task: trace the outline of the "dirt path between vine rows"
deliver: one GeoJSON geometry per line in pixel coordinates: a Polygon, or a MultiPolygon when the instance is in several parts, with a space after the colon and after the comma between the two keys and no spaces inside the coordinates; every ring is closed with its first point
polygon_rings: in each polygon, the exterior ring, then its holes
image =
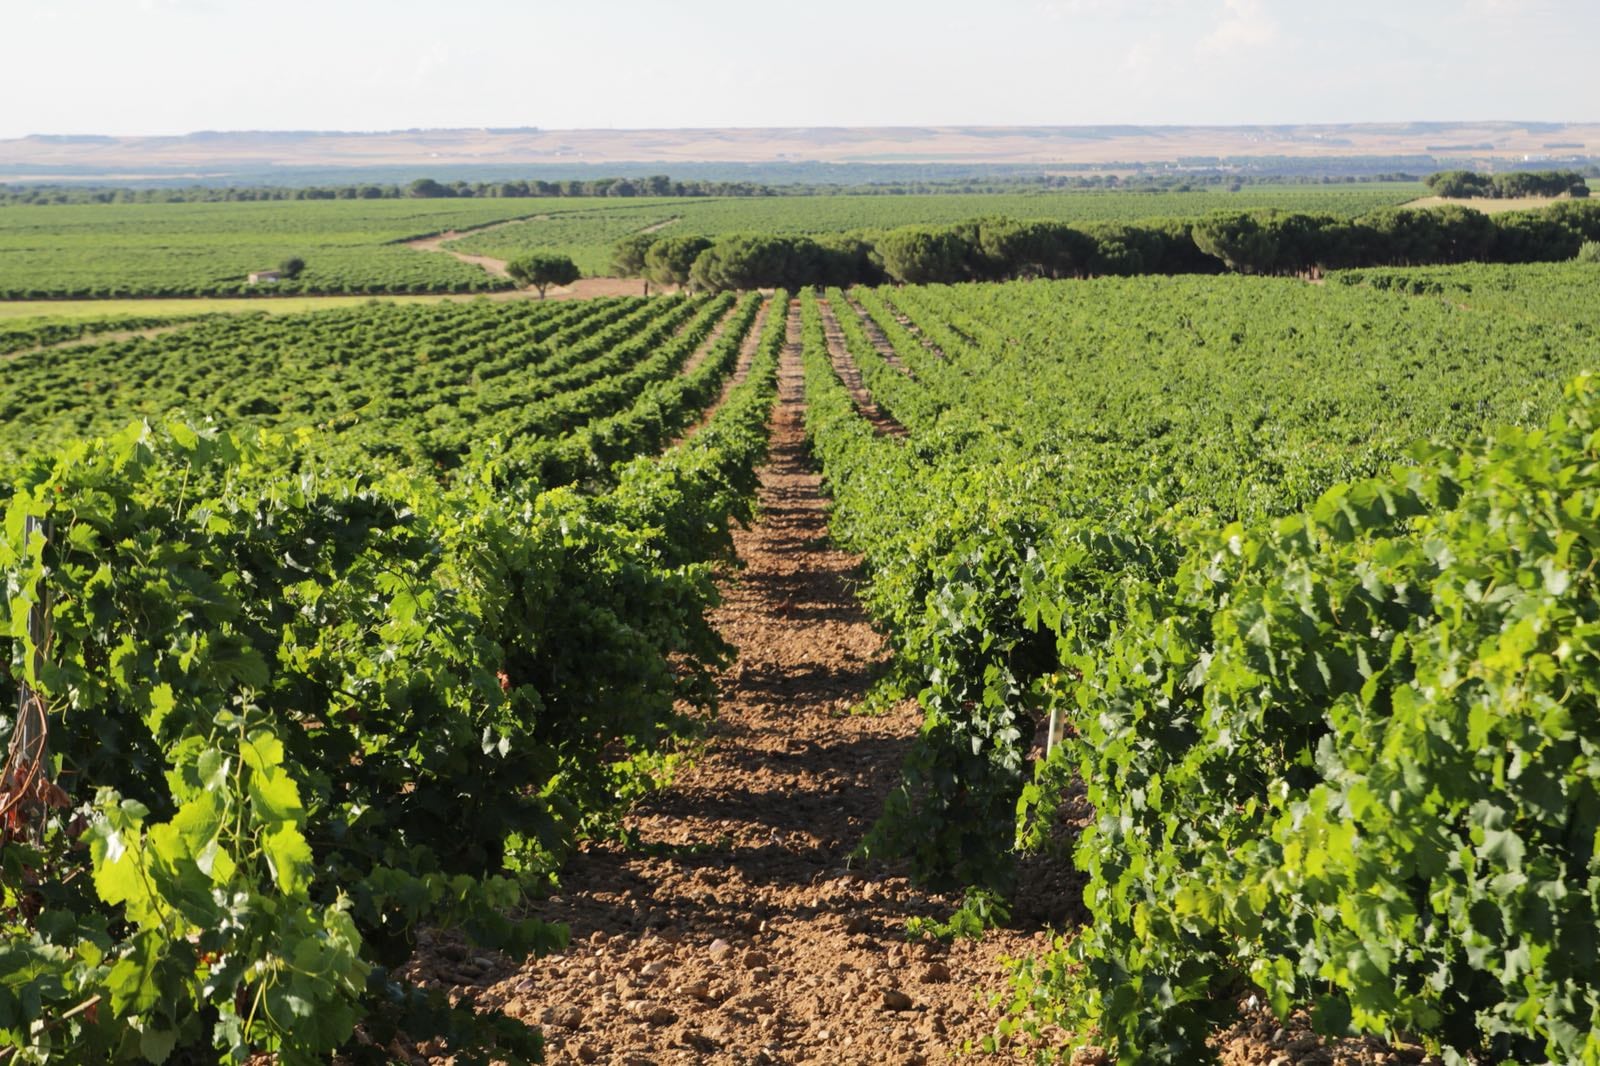
{"type": "Polygon", "coordinates": [[[851,395],[858,411],[879,434],[904,438],[908,433],[903,426],[879,406],[865,384],[860,370],[849,351],[845,336],[829,300],[818,298],[817,303],[821,316],[829,358],[836,373],[851,395]]]}
{"type": "Polygon", "coordinates": [[[85,347],[160,336],[194,326],[199,323],[193,321],[139,329],[112,331],[88,334],[72,339],[18,350],[0,355],[0,362],[12,360],[42,352],[77,347],[85,347]]]}
{"type": "Polygon", "coordinates": [[[920,327],[908,316],[891,302],[885,299],[886,306],[899,325],[914,337],[927,350],[943,362],[949,362],[948,357],[941,347],[927,337],[920,327]]]}
{"type": "Polygon", "coordinates": [[[692,373],[703,363],[737,318],[740,305],[737,301],[729,305],[728,309],[717,321],[707,335],[685,361],[679,371],[680,376],[686,376],[692,373]]]}
{"type": "MultiPolygon", "coordinates": [[[[1053,933],[1082,925],[1081,885],[1063,861],[1025,861],[1011,928],[990,931],[977,943],[908,942],[908,918],[948,915],[957,900],[915,888],[898,868],[852,860],[852,853],[880,811],[921,720],[913,702],[874,717],[849,714],[889,654],[854,598],[861,560],[831,546],[827,524],[828,504],[806,443],[798,306],[790,304],[770,458],[760,471],[761,519],[733,537],[741,568],[721,575],[722,604],[711,617],[739,658],[719,679],[721,710],[703,757],[626,818],[638,846],[595,842],[580,852],[562,875],[561,891],[538,907],[541,918],[568,924],[573,938],[565,951],[520,966],[466,949],[459,940],[423,933],[414,976],[543,1028],[549,1062],[560,1064],[811,1064],[916,1066],[955,1062],[996,1031],[1010,960],[1046,951],[1053,933]]],[[[1303,1015],[1282,1025],[1253,1002],[1243,1022],[1214,1039],[1225,1066],[1390,1066],[1430,1062],[1418,1050],[1359,1040],[1323,1041],[1310,1033],[1303,1015]]],[[[1029,1062],[1041,1043],[1016,1035],[1002,1040],[999,1053],[966,1062],[1029,1062]]],[[[1106,1066],[1110,1059],[1093,1051],[1073,1058],[1081,1066],[1106,1066]]],[[[414,1060],[447,1066],[452,1059],[439,1055],[414,1060]]],[[[1067,821],[1082,825],[1088,813],[1080,808],[1067,821]]]]}
{"type": "Polygon", "coordinates": [[[765,332],[768,317],[773,311],[774,300],[767,296],[763,301],[749,330],[743,338],[733,367],[718,396],[702,413],[699,419],[673,442],[674,446],[691,438],[709,423],[726,401],[733,390],[747,378],[765,332]]]}
{"type": "Polygon", "coordinates": [[[914,372],[905,364],[880,326],[863,305],[847,294],[846,301],[848,306],[857,316],[864,332],[874,349],[887,365],[909,378],[916,379],[914,372]]]}
{"type": "Polygon", "coordinates": [[[989,1035],[999,1014],[985,999],[1005,989],[1005,957],[1036,952],[1048,939],[1044,930],[995,932],[978,944],[908,944],[904,932],[908,916],[947,914],[954,901],[917,890],[895,870],[851,862],[851,853],[879,812],[921,718],[912,703],[875,717],[848,714],[889,654],[853,596],[860,560],[830,546],[822,485],[806,446],[797,308],[791,308],[770,459],[761,471],[761,520],[734,535],[742,568],[721,578],[724,600],[712,618],[740,656],[720,679],[721,711],[705,756],[628,818],[644,847],[591,846],[576,857],[540,916],[570,924],[573,944],[564,952],[514,969],[434,941],[421,952],[424,975],[447,986],[473,987],[483,1005],[544,1025],[551,1063],[741,1063],[914,1064],[950,1061],[954,1048],[989,1035]]]}

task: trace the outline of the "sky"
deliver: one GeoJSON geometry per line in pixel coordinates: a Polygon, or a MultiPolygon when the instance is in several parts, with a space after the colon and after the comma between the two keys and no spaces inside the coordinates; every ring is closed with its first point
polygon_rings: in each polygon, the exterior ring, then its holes
{"type": "Polygon", "coordinates": [[[814,0],[805,4],[714,0],[132,0],[0,0],[0,139],[33,133],[143,135],[212,130],[374,130],[434,127],[651,128],[749,126],[1236,124],[1439,120],[1600,121],[1599,0],[814,0]]]}

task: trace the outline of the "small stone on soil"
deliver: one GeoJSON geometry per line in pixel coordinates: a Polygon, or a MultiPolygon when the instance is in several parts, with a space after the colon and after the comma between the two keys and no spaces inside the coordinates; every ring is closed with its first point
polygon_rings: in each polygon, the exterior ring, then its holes
{"type": "Polygon", "coordinates": [[[630,1000],[625,1005],[625,1009],[651,1025],[662,1026],[670,1024],[676,1020],[676,1014],[668,1007],[645,1000],[630,1000]]]}
{"type": "Polygon", "coordinates": [[[885,1009],[893,1011],[904,1011],[912,1008],[912,999],[904,993],[894,989],[883,989],[882,994],[882,1001],[885,1009]]]}

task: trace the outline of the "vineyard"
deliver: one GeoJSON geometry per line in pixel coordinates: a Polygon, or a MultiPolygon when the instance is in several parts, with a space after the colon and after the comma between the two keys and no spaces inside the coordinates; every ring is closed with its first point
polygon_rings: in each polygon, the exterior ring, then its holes
{"type": "Polygon", "coordinates": [[[277,268],[287,257],[303,257],[307,268],[299,278],[279,282],[272,291],[317,293],[472,292],[505,286],[479,269],[445,256],[417,252],[398,243],[409,238],[573,209],[572,205],[510,200],[380,200],[191,204],[11,205],[0,208],[0,297],[7,299],[94,297],[232,295],[250,292],[249,273],[277,268]]]}
{"type": "MultiPolygon", "coordinates": [[[[50,777],[72,787],[73,797],[36,783],[8,797],[0,1037],[39,1061],[164,1061],[175,1048],[207,1048],[234,1062],[273,1049],[286,1061],[314,1061],[348,1042],[359,1017],[369,1060],[398,1032],[440,1035],[461,1053],[536,1058],[537,1031],[509,1019],[491,1024],[402,975],[419,927],[462,929],[482,949],[543,953],[562,944],[563,931],[517,912],[580,837],[606,833],[627,800],[668,770],[710,698],[708,673],[728,652],[705,622],[712,562],[726,553],[728,519],[747,516],[786,319],[756,298],[366,309],[322,316],[211,320],[165,338],[21,356],[7,369],[7,536],[0,549],[13,605],[50,603],[50,630],[13,629],[20,669],[3,680],[5,701],[46,710],[50,777]],[[164,409],[167,418],[107,432],[93,445],[65,440],[164,409]],[[61,390],[92,366],[96,390],[61,390]],[[27,518],[55,531],[29,537],[27,518]]],[[[10,767],[38,783],[25,749],[10,767]]]]}
{"type": "Polygon", "coordinates": [[[497,466],[524,481],[567,483],[666,442],[714,393],[760,300],[725,295],[713,298],[617,299],[555,304],[445,304],[428,307],[371,307],[299,316],[223,316],[159,337],[39,352],[12,360],[0,389],[0,409],[6,422],[0,464],[42,444],[113,432],[133,417],[159,421],[175,414],[197,425],[254,426],[317,431],[307,450],[325,461],[368,463],[379,460],[451,470],[469,461],[475,447],[494,447],[497,466]],[[679,374],[692,353],[731,312],[733,328],[712,356],[689,373],[679,374]]]}
{"type": "Polygon", "coordinates": [[[1333,280],[1343,283],[1434,297],[1457,305],[1497,315],[1542,321],[1561,321],[1573,325],[1580,334],[1591,335],[1600,325],[1600,309],[1594,298],[1595,268],[1587,264],[1505,266],[1474,263],[1445,269],[1418,268],[1385,270],[1354,270],[1335,274],[1333,280]]]}
{"type": "Polygon", "coordinates": [[[404,247],[406,239],[481,228],[445,246],[453,251],[510,259],[535,249],[570,255],[587,275],[608,273],[612,246],[618,238],[660,226],[662,234],[833,233],[917,223],[947,223],[998,212],[1021,217],[1100,221],[1192,216],[1222,209],[1281,208],[1352,215],[1406,201],[1424,190],[1408,184],[1345,189],[1252,187],[1237,193],[1080,192],[1021,195],[952,195],[733,198],[465,199],[0,205],[0,299],[115,298],[323,293],[466,293],[509,288],[509,282],[450,256],[404,247]],[[250,272],[274,269],[291,256],[305,260],[305,272],[267,287],[249,285],[250,272]]]}
{"type": "MultiPolygon", "coordinates": [[[[493,303],[377,304],[310,313],[134,320],[13,329],[0,381],[0,490],[9,501],[0,552],[14,649],[0,704],[44,711],[50,760],[37,773],[14,750],[4,823],[0,1042],[19,1062],[314,1061],[627,1061],[922,1062],[962,1046],[1061,1061],[1214,1061],[1243,1024],[1308,1034],[1292,1061],[1599,1062],[1600,793],[1595,575],[1600,509],[1596,267],[1576,264],[1348,271],[1321,283],[1247,276],[1133,277],[493,303]],[[893,655],[871,649],[855,595],[893,655]]],[[[672,219],[665,233],[791,202],[589,205],[475,238],[516,243],[537,227],[568,248],[672,219]]],[[[1308,192],[1337,212],[1383,190],[1308,192]]]]}
{"type": "MultiPolygon", "coordinates": [[[[834,533],[867,557],[870,605],[895,640],[903,690],[916,693],[928,720],[867,849],[907,859],[924,877],[1011,891],[1017,846],[1048,844],[1057,805],[1073,779],[1096,814],[1075,843],[1091,923],[1078,937],[1018,972],[1013,1026],[1036,1033],[1054,1023],[1089,1044],[1114,1043],[1121,1061],[1195,1061],[1233,1010],[1236,990],[1252,987],[1281,1016],[1311,1005],[1321,1031],[1411,1035],[1455,1058],[1483,1052],[1493,1061],[1597,1061],[1594,955],[1562,948],[1594,937],[1597,804],[1592,662],[1595,391],[1587,378],[1562,393],[1594,356],[1588,325],[1352,289],[1267,284],[1112,282],[911,289],[803,299],[811,432],[836,501],[834,533]],[[859,368],[867,390],[905,435],[874,426],[835,371],[842,358],[859,368]],[[1065,723],[1063,743],[1034,763],[1035,731],[1053,714],[1065,723]],[[1548,432],[1508,430],[1477,443],[1484,426],[1543,424],[1548,432]]],[[[1546,277],[1526,278],[1530,305],[1546,277]]]]}

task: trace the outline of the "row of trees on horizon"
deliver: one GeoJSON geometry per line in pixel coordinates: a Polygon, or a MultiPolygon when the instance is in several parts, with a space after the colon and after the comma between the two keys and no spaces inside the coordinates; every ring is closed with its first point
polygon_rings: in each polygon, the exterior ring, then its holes
{"type": "Polygon", "coordinates": [[[838,184],[695,180],[677,180],[666,175],[553,180],[442,181],[423,176],[405,184],[375,182],[311,186],[215,185],[130,187],[49,183],[0,184],[0,205],[36,205],[469,198],[752,197],[795,195],[915,195],[1085,190],[1110,190],[1157,193],[1226,189],[1233,192],[1255,185],[1354,185],[1375,182],[1423,182],[1440,196],[1453,198],[1587,195],[1585,176],[1600,176],[1600,166],[1580,171],[1510,171],[1492,175],[1462,170],[1444,171],[1419,179],[1417,174],[1400,171],[1355,175],[1251,174],[1226,166],[1184,168],[1152,173],[1043,174],[838,184]]]}

